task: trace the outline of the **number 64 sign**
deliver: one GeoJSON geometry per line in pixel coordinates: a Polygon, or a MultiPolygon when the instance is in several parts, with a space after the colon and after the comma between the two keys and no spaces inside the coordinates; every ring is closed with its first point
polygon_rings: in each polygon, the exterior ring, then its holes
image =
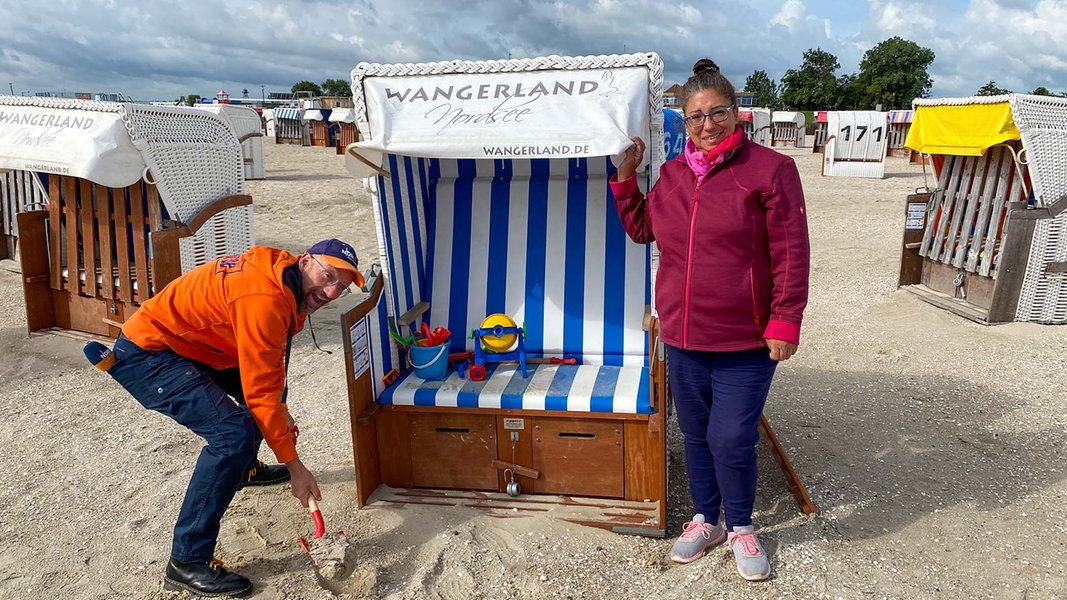
{"type": "Polygon", "coordinates": [[[884,177],[884,165],[887,149],[887,133],[888,121],[886,112],[872,111],[832,111],[827,113],[827,140],[824,148],[823,175],[880,178],[884,177]]]}

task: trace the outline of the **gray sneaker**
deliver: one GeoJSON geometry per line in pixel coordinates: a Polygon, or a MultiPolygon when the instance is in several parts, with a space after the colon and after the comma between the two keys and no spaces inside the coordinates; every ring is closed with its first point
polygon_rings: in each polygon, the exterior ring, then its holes
{"type": "Polygon", "coordinates": [[[727,542],[733,552],[738,572],[745,579],[751,581],[761,581],[766,579],[770,576],[771,568],[767,554],[755,535],[753,527],[749,526],[733,527],[729,533],[727,542]]]}
{"type": "Polygon", "coordinates": [[[707,548],[722,543],[727,537],[726,530],[719,524],[708,526],[705,522],[704,514],[695,514],[692,520],[684,525],[683,532],[673,545],[670,557],[672,561],[685,564],[693,561],[701,557],[707,548]]]}

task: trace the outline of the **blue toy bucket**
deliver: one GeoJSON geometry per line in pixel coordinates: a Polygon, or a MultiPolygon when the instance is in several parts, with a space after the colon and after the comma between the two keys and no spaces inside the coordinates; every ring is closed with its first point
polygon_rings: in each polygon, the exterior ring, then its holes
{"type": "Polygon", "coordinates": [[[409,360],[417,376],[424,379],[444,379],[447,371],[448,359],[448,343],[435,346],[419,346],[413,345],[409,346],[409,360]]]}

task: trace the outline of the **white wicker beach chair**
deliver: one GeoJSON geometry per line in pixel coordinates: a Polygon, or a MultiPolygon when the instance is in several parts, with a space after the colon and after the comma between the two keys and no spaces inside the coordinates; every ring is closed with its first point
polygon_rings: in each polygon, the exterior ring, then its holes
{"type": "Polygon", "coordinates": [[[229,122],[237,134],[242,150],[245,180],[256,180],[265,178],[265,163],[263,139],[264,135],[264,122],[260,115],[251,107],[227,104],[194,104],[195,108],[215,113],[229,122]]]}
{"type": "Polygon", "coordinates": [[[231,125],[209,112],[186,108],[27,97],[0,97],[0,169],[16,171],[15,181],[32,181],[36,192],[28,204],[24,192],[19,193],[18,236],[29,331],[53,327],[115,337],[122,321],[146,298],[182,272],[221,256],[242,252],[253,243],[251,198],[245,195],[240,143],[231,125]]]}

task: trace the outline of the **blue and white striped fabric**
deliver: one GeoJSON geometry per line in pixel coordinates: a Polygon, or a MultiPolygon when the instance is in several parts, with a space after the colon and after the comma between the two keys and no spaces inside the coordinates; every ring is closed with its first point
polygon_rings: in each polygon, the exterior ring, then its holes
{"type": "MultiPolygon", "coordinates": [[[[369,342],[370,364],[370,370],[374,387],[375,396],[382,394],[386,388],[383,379],[386,373],[398,368],[398,358],[394,346],[389,342],[389,322],[384,292],[375,307],[364,319],[364,325],[367,330],[369,342]],[[384,340],[388,343],[379,343],[384,340]]],[[[354,344],[358,338],[354,335],[349,336],[354,344]]],[[[355,352],[353,358],[356,358],[355,352]]]]}
{"type": "Polygon", "coordinates": [[[396,405],[511,409],[648,414],[652,412],[647,368],[598,365],[529,365],[526,379],[515,364],[488,365],[488,376],[482,381],[463,380],[453,371],[445,380],[435,381],[424,380],[409,372],[393,386],[389,387],[379,398],[379,403],[396,405]]]}
{"type": "Polygon", "coordinates": [[[274,116],[276,120],[283,119],[300,120],[302,119],[303,109],[295,108],[278,108],[274,110],[274,116]]]}
{"type": "Polygon", "coordinates": [[[531,356],[574,356],[582,366],[606,365],[635,367],[638,374],[620,373],[625,378],[638,377],[647,362],[647,333],[641,329],[645,308],[650,302],[649,247],[631,242],[620,225],[607,179],[615,170],[608,157],[549,160],[451,160],[388,155],[385,166],[391,177],[378,179],[376,212],[391,315],[401,315],[422,300],[430,303],[430,312],[423,316],[431,327],[444,326],[452,331],[451,351],[474,349],[469,334],[490,313],[505,313],[525,327],[527,351],[531,356]]]}

